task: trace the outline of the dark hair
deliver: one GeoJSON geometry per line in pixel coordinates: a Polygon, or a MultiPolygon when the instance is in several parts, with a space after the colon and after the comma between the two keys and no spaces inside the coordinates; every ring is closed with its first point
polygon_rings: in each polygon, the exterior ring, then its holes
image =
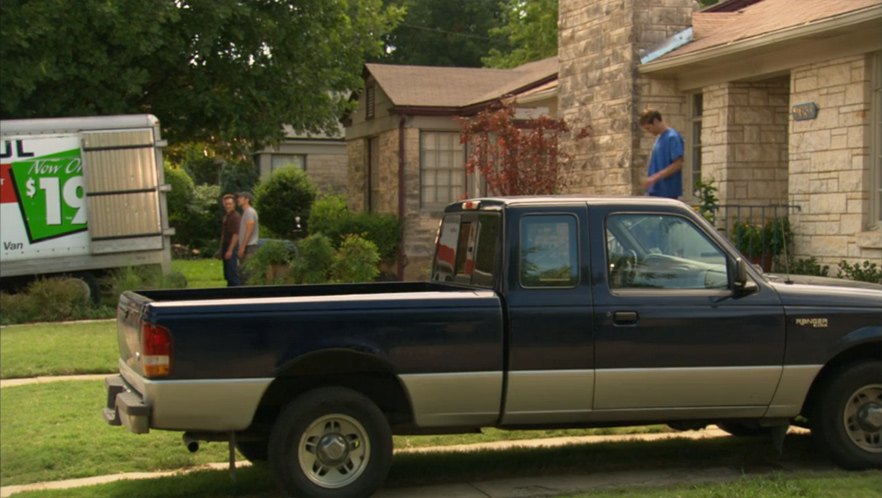
{"type": "Polygon", "coordinates": [[[641,115],[639,120],[639,124],[642,125],[651,124],[657,120],[662,122],[662,117],[659,111],[652,109],[646,109],[641,115]]]}
{"type": "Polygon", "coordinates": [[[235,197],[233,194],[229,193],[228,193],[222,196],[222,202],[228,199],[231,199],[235,201],[235,197]]]}
{"type": "Polygon", "coordinates": [[[250,203],[252,200],[252,195],[251,193],[246,191],[242,191],[237,194],[238,197],[242,197],[246,198],[250,203]]]}

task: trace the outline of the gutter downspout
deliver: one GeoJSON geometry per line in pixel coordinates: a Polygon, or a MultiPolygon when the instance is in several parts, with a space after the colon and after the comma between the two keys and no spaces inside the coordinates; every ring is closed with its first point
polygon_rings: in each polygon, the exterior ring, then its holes
{"type": "Polygon", "coordinates": [[[405,231],[405,167],[406,163],[405,150],[405,126],[406,116],[402,114],[399,123],[399,149],[398,153],[399,157],[398,180],[398,218],[400,223],[399,246],[397,262],[397,276],[399,281],[403,280],[403,275],[405,264],[404,233],[405,231]]]}

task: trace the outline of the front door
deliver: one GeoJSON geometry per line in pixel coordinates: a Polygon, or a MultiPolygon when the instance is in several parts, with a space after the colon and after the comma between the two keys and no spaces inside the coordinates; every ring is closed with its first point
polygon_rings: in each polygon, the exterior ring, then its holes
{"type": "Polygon", "coordinates": [[[649,211],[619,212],[611,208],[598,208],[591,211],[593,236],[605,239],[605,250],[593,253],[596,340],[595,347],[596,386],[594,408],[598,417],[627,419],[688,418],[697,416],[742,417],[761,416],[770,403],[781,375],[785,341],[783,311],[776,294],[757,280],[759,291],[738,297],[731,289],[733,260],[721,247],[718,237],[691,218],[649,211]]]}

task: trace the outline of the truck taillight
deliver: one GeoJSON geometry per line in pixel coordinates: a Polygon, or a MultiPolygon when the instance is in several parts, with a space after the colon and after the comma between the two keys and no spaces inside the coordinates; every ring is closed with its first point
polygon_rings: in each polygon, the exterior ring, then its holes
{"type": "Polygon", "coordinates": [[[169,375],[171,369],[172,347],[173,347],[171,334],[169,330],[162,326],[146,322],[143,322],[141,329],[141,359],[145,376],[150,377],[160,377],[169,375]]]}

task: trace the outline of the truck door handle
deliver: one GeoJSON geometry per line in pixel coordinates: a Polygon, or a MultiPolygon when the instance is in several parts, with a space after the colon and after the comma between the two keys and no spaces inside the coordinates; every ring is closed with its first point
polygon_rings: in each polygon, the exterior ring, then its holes
{"type": "Polygon", "coordinates": [[[638,313],[635,311],[617,311],[612,314],[613,323],[617,325],[635,325],[638,321],[638,313]]]}

